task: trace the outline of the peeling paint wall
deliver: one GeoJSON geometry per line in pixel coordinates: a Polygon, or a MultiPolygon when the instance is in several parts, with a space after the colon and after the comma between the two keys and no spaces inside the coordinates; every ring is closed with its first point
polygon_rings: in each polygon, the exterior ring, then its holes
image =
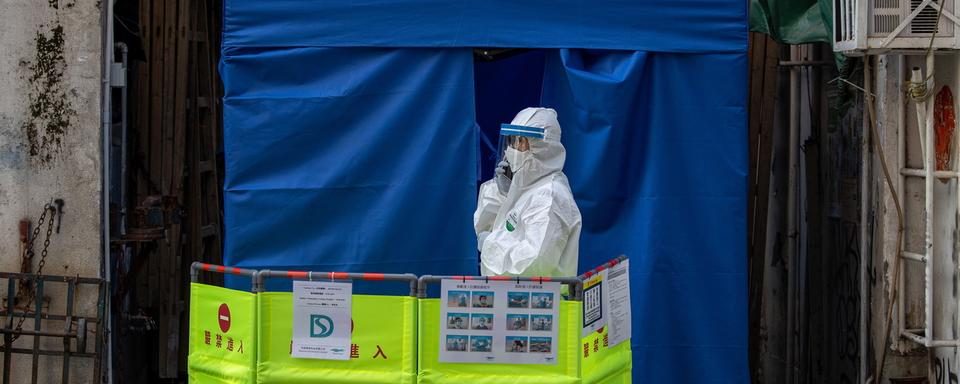
{"type": "MultiPolygon", "coordinates": [[[[101,71],[101,3],[94,0],[0,0],[0,146],[0,271],[20,271],[18,223],[28,218],[34,226],[45,204],[54,199],[63,199],[65,204],[59,232],[52,235],[44,273],[90,277],[99,277],[101,253],[100,193],[101,189],[100,129],[101,71]]],[[[40,361],[39,382],[60,382],[61,366],[59,357],[42,357],[40,361]]],[[[74,358],[70,368],[71,383],[93,382],[91,360],[74,358]]],[[[95,290],[86,286],[79,292],[81,299],[76,310],[81,315],[96,316],[95,290]]],[[[13,360],[13,382],[29,382],[31,361],[27,355],[13,360]]],[[[45,295],[50,298],[49,309],[56,312],[64,310],[64,286],[52,286],[45,295]]],[[[62,350],[62,340],[43,338],[41,348],[62,350]]],[[[32,338],[21,337],[14,347],[32,347],[32,338]]],[[[62,330],[64,325],[50,321],[43,328],[62,330]]],[[[42,238],[37,243],[37,260],[42,246],[42,238]]],[[[30,329],[31,321],[24,328],[30,329]]]]}

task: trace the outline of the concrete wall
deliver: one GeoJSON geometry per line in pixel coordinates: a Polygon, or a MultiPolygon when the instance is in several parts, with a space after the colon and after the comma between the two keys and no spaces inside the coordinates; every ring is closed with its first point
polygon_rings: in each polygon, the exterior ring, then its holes
{"type": "MultiPolygon", "coordinates": [[[[0,271],[20,271],[19,220],[29,219],[34,226],[45,204],[54,198],[64,199],[65,206],[59,233],[53,233],[44,273],[99,278],[101,254],[101,158],[100,154],[101,56],[101,0],[0,0],[0,271]]],[[[39,382],[60,382],[60,358],[44,357],[40,359],[39,382]]],[[[93,382],[91,359],[74,359],[70,369],[72,383],[93,382]]],[[[96,316],[96,288],[84,287],[79,292],[82,296],[76,311],[81,315],[96,316]]],[[[45,296],[49,297],[49,310],[63,314],[65,286],[48,286],[45,296]]],[[[14,382],[29,382],[30,358],[20,358],[13,361],[14,382]]],[[[42,339],[42,348],[62,350],[62,339],[42,339]]],[[[23,337],[15,343],[15,347],[33,347],[31,337],[23,337]]],[[[63,329],[63,323],[51,322],[43,324],[43,328],[58,331],[63,329]]],[[[38,260],[43,239],[36,246],[38,260]]],[[[0,280],[5,295],[6,280],[0,280]]],[[[87,348],[92,351],[94,342],[87,348]]]]}

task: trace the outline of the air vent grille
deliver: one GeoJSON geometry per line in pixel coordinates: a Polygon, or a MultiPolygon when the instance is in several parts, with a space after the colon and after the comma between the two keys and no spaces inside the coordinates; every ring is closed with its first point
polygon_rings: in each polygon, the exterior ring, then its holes
{"type": "Polygon", "coordinates": [[[880,8],[889,9],[900,9],[900,0],[874,0],[874,7],[880,9],[880,8]]]}
{"type": "Polygon", "coordinates": [[[900,19],[898,15],[874,15],[874,21],[873,32],[883,34],[892,32],[900,23],[900,19]]]}
{"type": "MultiPolygon", "coordinates": [[[[916,34],[931,34],[935,32],[937,28],[937,22],[938,12],[933,6],[927,6],[914,18],[910,24],[910,32],[916,34]]],[[[911,11],[917,10],[916,9],[924,0],[911,0],[911,11]]],[[[934,1],[934,3],[939,3],[938,1],[934,1]]]]}

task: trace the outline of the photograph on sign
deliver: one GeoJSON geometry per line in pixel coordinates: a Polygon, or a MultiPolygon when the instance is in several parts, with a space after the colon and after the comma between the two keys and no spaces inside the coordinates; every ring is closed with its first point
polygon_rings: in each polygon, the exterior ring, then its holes
{"type": "Polygon", "coordinates": [[[335,360],[350,360],[351,337],[352,283],[293,281],[293,317],[291,356],[297,358],[305,358],[335,360]]]}
{"type": "Polygon", "coordinates": [[[560,284],[555,282],[533,282],[525,283],[505,281],[470,281],[444,280],[441,285],[441,318],[439,362],[471,363],[544,364],[556,364],[556,339],[558,341],[560,284]]]}

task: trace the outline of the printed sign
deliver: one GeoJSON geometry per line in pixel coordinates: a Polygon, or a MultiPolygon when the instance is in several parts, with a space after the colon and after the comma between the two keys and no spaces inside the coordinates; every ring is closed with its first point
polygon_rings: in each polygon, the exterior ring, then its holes
{"type": "Polygon", "coordinates": [[[603,280],[604,274],[600,273],[591,279],[587,280],[584,284],[583,297],[583,336],[595,331],[604,326],[606,322],[603,314],[604,308],[603,301],[603,280]]]}
{"type": "Polygon", "coordinates": [[[441,287],[441,321],[439,362],[473,363],[542,364],[556,364],[559,314],[560,284],[555,282],[466,281],[456,280],[443,280],[441,287]]]}
{"type": "Polygon", "coordinates": [[[607,308],[607,321],[609,328],[609,342],[611,346],[615,346],[626,340],[631,339],[632,327],[632,319],[628,260],[625,260],[606,270],[607,291],[605,308],[607,308]]]}
{"type": "Polygon", "coordinates": [[[306,358],[336,360],[349,360],[351,355],[351,305],[352,283],[294,281],[293,294],[293,310],[292,345],[291,356],[299,358],[306,358]]]}
{"type": "Polygon", "coordinates": [[[631,338],[632,328],[628,260],[624,260],[610,268],[604,270],[584,282],[583,301],[583,324],[582,337],[586,337],[593,333],[609,326],[609,330],[604,339],[611,347],[631,338]]]}

